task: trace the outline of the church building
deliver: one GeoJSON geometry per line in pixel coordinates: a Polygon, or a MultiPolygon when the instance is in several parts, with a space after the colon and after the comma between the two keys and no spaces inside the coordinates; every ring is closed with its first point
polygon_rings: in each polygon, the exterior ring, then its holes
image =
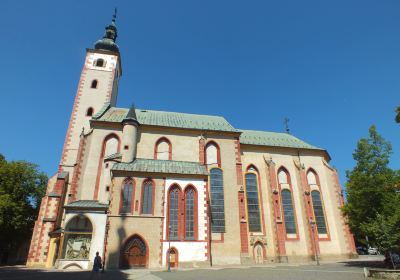
{"type": "Polygon", "coordinates": [[[353,237],[340,210],[343,200],[337,171],[329,165],[330,157],[326,150],[309,144],[287,133],[237,129],[221,116],[193,114],[117,107],[118,88],[122,72],[121,55],[116,41],[117,29],[114,18],[106,28],[104,37],[96,42],[93,49],[87,49],[58,170],[49,180],[46,194],[41,202],[39,215],[35,225],[30,246],[27,265],[66,269],[70,268],[91,269],[96,252],[100,253],[106,269],[140,267],[151,268],[182,267],[205,267],[213,265],[266,264],[276,262],[301,262],[313,260],[317,257],[322,260],[344,259],[356,255],[353,237]]]}

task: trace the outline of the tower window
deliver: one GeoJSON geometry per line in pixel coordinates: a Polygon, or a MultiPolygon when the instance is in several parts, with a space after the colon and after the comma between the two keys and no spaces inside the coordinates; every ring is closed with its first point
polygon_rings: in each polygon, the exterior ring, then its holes
{"type": "Polygon", "coordinates": [[[91,88],[92,88],[96,89],[98,84],[98,81],[97,80],[93,80],[91,83],[91,88]]]}
{"type": "Polygon", "coordinates": [[[95,66],[98,67],[103,67],[105,66],[105,62],[104,59],[100,58],[96,60],[95,61],[95,66]]]}
{"type": "Polygon", "coordinates": [[[86,116],[92,116],[93,114],[93,107],[92,109],[91,107],[87,109],[86,116]]]}

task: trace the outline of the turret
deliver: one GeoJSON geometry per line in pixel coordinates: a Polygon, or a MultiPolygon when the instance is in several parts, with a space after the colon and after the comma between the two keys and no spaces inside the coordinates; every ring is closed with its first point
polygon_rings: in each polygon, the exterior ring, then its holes
{"type": "Polygon", "coordinates": [[[140,125],[137,119],[135,109],[133,105],[132,105],[122,123],[123,127],[122,146],[123,147],[122,152],[122,162],[132,162],[136,158],[137,146],[137,142],[138,126],[140,125]]]}

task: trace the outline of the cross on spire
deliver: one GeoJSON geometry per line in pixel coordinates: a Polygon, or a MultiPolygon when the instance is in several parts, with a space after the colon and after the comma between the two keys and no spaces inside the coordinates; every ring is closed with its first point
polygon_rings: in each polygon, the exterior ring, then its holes
{"type": "Polygon", "coordinates": [[[112,21],[115,22],[117,15],[117,9],[115,6],[114,11],[114,13],[112,17],[112,21]]]}
{"type": "Polygon", "coordinates": [[[286,116],[284,120],[285,129],[286,133],[290,134],[289,124],[289,120],[286,116]]]}

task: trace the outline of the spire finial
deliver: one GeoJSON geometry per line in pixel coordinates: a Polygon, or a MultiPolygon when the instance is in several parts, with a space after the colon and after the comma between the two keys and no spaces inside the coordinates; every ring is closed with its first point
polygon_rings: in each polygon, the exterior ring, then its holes
{"type": "Polygon", "coordinates": [[[115,22],[117,15],[117,7],[114,8],[114,13],[112,17],[112,21],[115,22]]]}
{"type": "Polygon", "coordinates": [[[284,120],[285,128],[286,133],[290,134],[289,124],[289,120],[286,116],[284,120]]]}

